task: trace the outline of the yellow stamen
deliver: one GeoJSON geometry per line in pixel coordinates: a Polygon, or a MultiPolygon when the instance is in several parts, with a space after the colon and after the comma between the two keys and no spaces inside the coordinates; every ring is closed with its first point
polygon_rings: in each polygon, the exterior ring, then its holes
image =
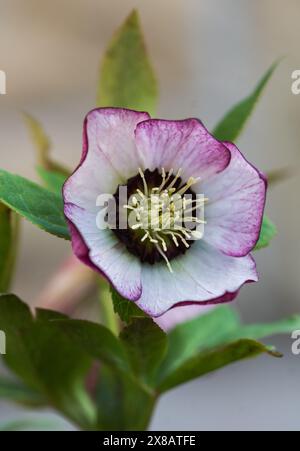
{"type": "Polygon", "coordinates": [[[162,181],[160,186],[149,188],[143,170],[139,167],[139,173],[143,183],[143,191],[139,189],[136,190],[136,195],[132,196],[131,203],[123,206],[126,210],[135,211],[136,215],[136,223],[130,226],[134,230],[142,229],[144,233],[140,241],[144,243],[147,239],[153,244],[166,263],[170,271],[173,272],[168,256],[168,247],[171,243],[170,239],[165,237],[170,236],[176,247],[179,247],[180,242],[187,248],[191,247],[187,240],[193,238],[197,239],[202,237],[203,233],[199,231],[190,229],[182,225],[182,221],[190,222],[194,224],[205,224],[206,221],[190,214],[198,208],[203,206],[208,200],[207,198],[195,199],[187,199],[183,196],[190,187],[199,182],[200,178],[190,177],[186,183],[178,188],[174,188],[180,177],[182,172],[180,168],[170,182],[173,173],[173,169],[167,172],[162,168],[161,173],[162,181]]]}

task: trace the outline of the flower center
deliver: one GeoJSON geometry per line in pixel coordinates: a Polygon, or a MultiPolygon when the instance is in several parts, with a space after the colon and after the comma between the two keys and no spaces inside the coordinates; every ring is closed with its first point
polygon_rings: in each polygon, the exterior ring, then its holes
{"type": "Polygon", "coordinates": [[[127,227],[122,229],[118,226],[114,231],[120,240],[125,243],[128,250],[139,257],[143,261],[151,264],[164,260],[172,273],[172,267],[170,261],[177,256],[186,252],[195,239],[201,238],[202,234],[198,226],[205,223],[199,214],[203,209],[204,203],[208,200],[201,196],[197,196],[190,188],[198,182],[199,178],[190,177],[184,185],[181,179],[181,169],[175,175],[172,169],[168,172],[163,169],[152,171],[147,170],[143,172],[140,168],[138,174],[127,181],[127,203],[120,202],[120,186],[114,196],[117,201],[117,218],[126,216],[127,227]]]}

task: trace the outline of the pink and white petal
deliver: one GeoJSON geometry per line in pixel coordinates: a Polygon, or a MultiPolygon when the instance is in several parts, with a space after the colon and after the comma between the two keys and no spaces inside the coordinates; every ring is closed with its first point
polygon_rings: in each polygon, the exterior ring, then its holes
{"type": "Polygon", "coordinates": [[[89,152],[84,161],[65,183],[63,189],[64,202],[73,204],[92,212],[96,215],[99,210],[97,203],[98,196],[104,194],[102,193],[112,194],[116,191],[117,187],[121,180],[102,153],[89,152]]]}
{"type": "Polygon", "coordinates": [[[94,265],[100,268],[102,273],[103,273],[113,286],[123,297],[132,301],[135,301],[140,298],[142,290],[141,281],[141,265],[139,260],[134,255],[130,254],[122,243],[119,243],[105,254],[101,254],[98,250],[96,251],[90,252],[90,258],[94,265]]]}
{"type": "Polygon", "coordinates": [[[142,121],[149,118],[148,114],[123,109],[111,108],[101,108],[89,112],[84,122],[83,143],[83,149],[82,158],[79,166],[72,175],[65,183],[63,191],[65,202],[72,203],[88,210],[96,212],[96,200],[99,195],[103,193],[112,194],[116,191],[118,184],[123,183],[131,176],[136,174],[141,163],[138,157],[134,139],[134,131],[138,122],[142,121]]]}
{"type": "Polygon", "coordinates": [[[209,200],[205,207],[205,218],[207,222],[204,232],[204,240],[217,248],[225,254],[238,257],[247,255],[254,247],[259,237],[265,204],[266,192],[266,181],[263,175],[250,164],[246,160],[235,146],[230,143],[225,143],[231,152],[231,160],[229,165],[223,172],[204,182],[201,186],[201,190],[209,200]]]}
{"type": "Polygon", "coordinates": [[[71,222],[72,240],[73,248],[74,252],[80,260],[106,277],[120,294],[126,298],[132,300],[137,300],[140,296],[142,291],[141,280],[141,263],[137,258],[129,253],[125,247],[109,229],[102,230],[97,227],[94,214],[90,213],[75,205],[71,204],[65,204],[65,214],[67,218],[71,222]]]}
{"type": "Polygon", "coordinates": [[[190,177],[200,177],[204,180],[217,173],[223,171],[230,161],[230,153],[226,146],[217,140],[210,134],[199,120],[195,119],[180,120],[174,121],[151,119],[137,125],[136,132],[136,145],[141,158],[143,161],[143,168],[152,170],[163,167],[167,170],[173,169],[177,171],[180,167],[182,171],[182,179],[186,180],[190,177]]]}
{"type": "Polygon", "coordinates": [[[86,133],[88,145],[88,153],[91,152],[95,153],[99,152],[104,155],[119,176],[124,182],[129,178],[137,174],[141,161],[135,145],[135,131],[137,124],[150,118],[149,114],[126,109],[116,108],[100,108],[92,111],[87,115],[86,122],[86,133]]]}
{"type": "Polygon", "coordinates": [[[151,316],[159,316],[178,304],[189,303],[198,303],[204,305],[231,301],[236,296],[238,291],[244,283],[258,280],[255,263],[250,255],[238,258],[227,256],[208,244],[200,241],[193,244],[186,254],[172,261],[172,266],[174,273],[170,273],[166,265],[161,264],[142,266],[142,281],[143,291],[136,304],[151,316]]]}

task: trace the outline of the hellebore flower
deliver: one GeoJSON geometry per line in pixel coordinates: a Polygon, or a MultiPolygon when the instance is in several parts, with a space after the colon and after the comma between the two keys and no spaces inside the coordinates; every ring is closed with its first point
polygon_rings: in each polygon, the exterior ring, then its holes
{"type": "Polygon", "coordinates": [[[189,303],[210,304],[232,301],[244,283],[258,280],[255,262],[250,254],[258,239],[261,227],[266,191],[266,182],[264,176],[245,160],[234,144],[218,142],[197,119],[177,120],[151,119],[147,113],[115,108],[101,108],[91,111],[86,117],[84,126],[82,159],[78,167],[65,184],[63,190],[65,214],[71,231],[73,251],[80,260],[105,276],[118,292],[124,297],[135,302],[143,310],[152,316],[159,316],[173,307],[189,303]],[[109,195],[109,199],[102,208],[105,227],[100,227],[97,218],[99,214],[99,199],[103,195],[109,195]],[[115,207],[117,220],[114,225],[108,217],[115,207]],[[121,200],[120,190],[126,187],[127,199],[121,200]],[[183,212],[186,220],[183,225],[178,220],[183,212]]]}

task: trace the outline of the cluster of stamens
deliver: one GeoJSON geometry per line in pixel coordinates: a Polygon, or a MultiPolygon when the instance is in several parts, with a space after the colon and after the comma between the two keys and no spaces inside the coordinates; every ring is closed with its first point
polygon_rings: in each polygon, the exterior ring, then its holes
{"type": "Polygon", "coordinates": [[[161,176],[162,180],[160,186],[149,187],[144,172],[139,168],[139,174],[143,183],[143,190],[137,189],[124,207],[129,211],[128,218],[128,223],[130,228],[135,231],[140,231],[140,240],[142,243],[148,241],[154,246],[165,261],[170,271],[173,272],[170,262],[167,255],[168,251],[168,246],[170,242],[178,248],[182,243],[186,248],[190,248],[189,240],[194,240],[202,237],[202,232],[198,230],[194,230],[198,224],[203,224],[206,222],[197,216],[197,209],[202,206],[208,199],[203,197],[197,198],[186,194],[192,186],[199,182],[199,178],[190,177],[182,187],[180,183],[181,169],[175,174],[172,168],[168,173],[162,167],[161,176]]]}

